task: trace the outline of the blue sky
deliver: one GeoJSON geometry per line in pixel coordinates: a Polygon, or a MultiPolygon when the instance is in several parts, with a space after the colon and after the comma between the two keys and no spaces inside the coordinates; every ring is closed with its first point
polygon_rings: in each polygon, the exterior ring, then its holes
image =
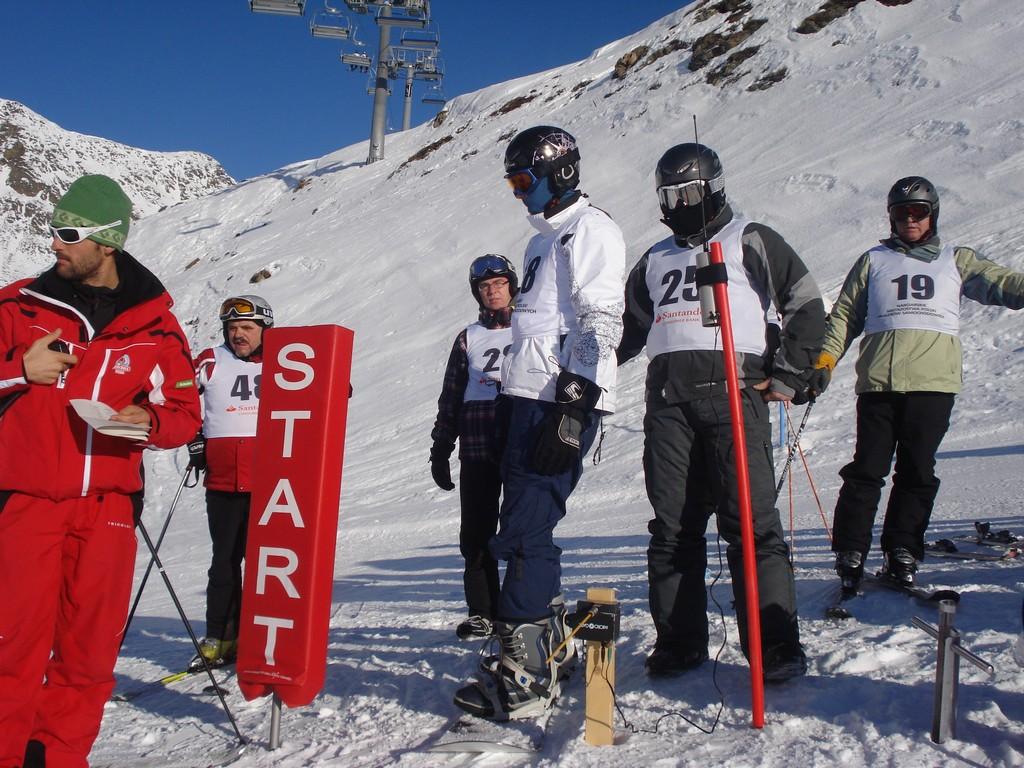
{"type": "MultiPolygon", "coordinates": [[[[344,42],[312,38],[307,27],[312,13],[323,8],[323,0],[308,0],[305,19],[250,13],[246,0],[26,0],[3,3],[4,36],[0,51],[0,97],[16,100],[65,128],[152,150],[198,150],[214,156],[238,180],[272,170],[288,163],[318,156],[369,137],[371,110],[366,76],[350,72],[338,59],[344,42]]],[[[495,83],[585,58],[596,47],[628,35],[687,3],[680,0],[432,0],[432,14],[439,27],[446,74],[443,92],[449,98],[495,83]]],[[[389,128],[400,129],[402,116],[401,84],[394,84],[389,106],[389,128]]],[[[365,16],[354,16],[367,49],[376,50],[377,27],[365,16]]],[[[413,125],[430,118],[439,107],[420,104],[425,86],[420,85],[414,97],[413,125]]]]}

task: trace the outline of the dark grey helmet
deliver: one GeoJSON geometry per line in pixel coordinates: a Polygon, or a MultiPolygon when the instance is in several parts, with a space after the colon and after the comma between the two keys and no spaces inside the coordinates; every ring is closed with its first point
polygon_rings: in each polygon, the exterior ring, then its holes
{"type": "Polygon", "coordinates": [[[887,213],[895,206],[910,203],[921,203],[929,205],[931,220],[931,231],[934,235],[937,231],[937,222],[940,208],[939,197],[934,185],[926,178],[919,176],[909,176],[897,180],[890,189],[887,198],[887,213]]]}
{"type": "Polygon", "coordinates": [[[704,222],[708,222],[715,218],[726,205],[724,174],[720,159],[712,149],[698,143],[685,143],[674,146],[665,152],[658,162],[655,173],[656,187],[662,212],[667,218],[684,208],[702,206],[704,222]]]}
{"type": "Polygon", "coordinates": [[[578,186],[580,155],[575,138],[565,130],[552,126],[535,126],[521,132],[514,137],[506,149],[504,164],[506,175],[529,169],[537,179],[548,178],[552,193],[559,197],[565,192],[578,186]]]}

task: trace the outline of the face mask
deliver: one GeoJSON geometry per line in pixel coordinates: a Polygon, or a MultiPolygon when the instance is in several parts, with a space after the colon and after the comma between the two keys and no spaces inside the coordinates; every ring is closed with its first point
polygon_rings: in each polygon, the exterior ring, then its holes
{"type": "Polygon", "coordinates": [[[550,191],[550,187],[547,176],[537,180],[522,198],[530,214],[537,214],[542,212],[555,195],[550,191]]]}
{"type": "Polygon", "coordinates": [[[701,206],[680,206],[679,208],[666,214],[662,220],[673,232],[677,237],[686,238],[700,233],[704,224],[701,206]]]}

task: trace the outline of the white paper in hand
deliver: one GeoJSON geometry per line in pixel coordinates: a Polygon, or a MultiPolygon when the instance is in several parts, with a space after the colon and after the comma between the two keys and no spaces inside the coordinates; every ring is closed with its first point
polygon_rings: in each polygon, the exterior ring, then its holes
{"type": "Polygon", "coordinates": [[[69,402],[77,414],[96,431],[106,435],[136,440],[144,440],[148,438],[149,432],[149,425],[131,424],[113,421],[109,418],[117,412],[104,402],[81,399],[73,399],[69,402]]]}

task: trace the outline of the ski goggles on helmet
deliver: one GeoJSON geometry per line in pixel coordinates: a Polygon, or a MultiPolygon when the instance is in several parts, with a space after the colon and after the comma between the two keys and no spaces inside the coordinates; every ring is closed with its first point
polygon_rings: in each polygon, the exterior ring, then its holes
{"type": "Polygon", "coordinates": [[[69,226],[57,227],[49,226],[51,235],[66,244],[76,244],[85,240],[90,236],[98,232],[118,226],[122,224],[122,220],[117,220],[112,223],[100,226],[88,227],[67,227],[69,226]]]}
{"type": "Polygon", "coordinates": [[[672,185],[664,185],[657,189],[658,198],[662,209],[668,211],[674,210],[680,206],[689,207],[700,205],[706,196],[711,196],[724,189],[724,177],[720,176],[713,179],[701,179],[687,181],[672,185]]]}
{"type": "Polygon", "coordinates": [[[268,308],[260,306],[245,298],[230,298],[223,303],[220,310],[219,319],[223,322],[242,319],[257,320],[272,320],[272,313],[268,308]]]}
{"type": "Polygon", "coordinates": [[[470,266],[470,280],[480,280],[492,277],[506,276],[511,268],[509,262],[503,257],[498,255],[488,254],[474,260],[470,266]]]}
{"type": "Polygon", "coordinates": [[[525,196],[538,180],[531,169],[527,168],[511,172],[504,177],[512,189],[514,194],[517,198],[525,196]]]}
{"type": "Polygon", "coordinates": [[[915,222],[921,221],[930,216],[932,212],[932,206],[925,202],[916,202],[912,203],[902,203],[891,206],[889,209],[890,218],[894,221],[903,221],[908,219],[915,222]]]}

